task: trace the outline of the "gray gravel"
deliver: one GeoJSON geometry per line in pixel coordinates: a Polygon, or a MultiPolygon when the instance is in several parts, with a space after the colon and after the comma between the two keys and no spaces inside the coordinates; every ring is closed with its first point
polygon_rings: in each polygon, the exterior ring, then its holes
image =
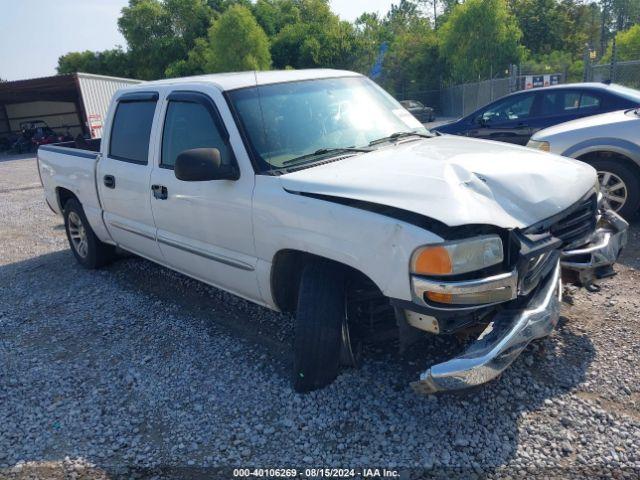
{"type": "Polygon", "coordinates": [[[620,275],[603,283],[601,293],[574,292],[571,305],[565,305],[560,327],[552,336],[531,346],[499,380],[464,395],[418,397],[407,385],[419,370],[457,345],[450,339],[427,339],[403,359],[390,348],[371,352],[361,370],[346,371],[335,383],[321,391],[300,397],[289,387],[291,320],[138,258],[126,258],[101,271],[85,271],[78,266],[69,252],[61,223],[44,204],[33,159],[0,160],[0,469],[0,478],[112,478],[131,474],[199,478],[232,478],[220,467],[385,467],[404,471],[402,478],[419,478],[419,472],[463,477],[604,476],[635,478],[640,474],[640,335],[639,260],[640,228],[633,226],[631,245],[618,269],[620,275]]]}

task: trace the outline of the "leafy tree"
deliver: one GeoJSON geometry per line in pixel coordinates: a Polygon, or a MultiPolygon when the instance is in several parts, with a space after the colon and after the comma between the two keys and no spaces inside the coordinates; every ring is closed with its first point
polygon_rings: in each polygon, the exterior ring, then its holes
{"type": "Polygon", "coordinates": [[[291,67],[296,68],[330,67],[345,68],[354,63],[356,52],[354,27],[348,22],[342,21],[331,10],[327,0],[295,0],[295,5],[299,8],[300,20],[296,23],[285,25],[273,39],[271,51],[275,68],[282,68],[291,67]]]}
{"type": "Polygon", "coordinates": [[[204,0],[130,0],[128,7],[123,8],[122,15],[118,21],[119,28],[127,42],[137,78],[148,79],[162,78],[168,66],[174,62],[185,59],[188,53],[195,45],[196,39],[205,36],[213,15],[213,11],[204,0]]]}
{"type": "Polygon", "coordinates": [[[529,57],[521,63],[521,68],[523,72],[540,74],[549,73],[560,73],[565,75],[566,81],[573,82],[577,82],[582,81],[584,72],[584,60],[575,58],[570,52],[554,51],[547,54],[542,54],[529,57]]]}
{"type": "Polygon", "coordinates": [[[253,9],[254,16],[267,35],[272,38],[283,29],[286,25],[299,23],[300,19],[300,9],[297,0],[257,0],[253,9]]]}
{"type": "Polygon", "coordinates": [[[58,60],[57,73],[62,74],[80,72],[125,77],[135,76],[133,72],[129,55],[119,47],[115,49],[98,52],[89,51],[77,52],[71,52],[61,56],[58,60]]]}
{"type": "MultiPolygon", "coordinates": [[[[627,30],[618,32],[616,36],[616,59],[619,61],[636,60],[640,58],[640,24],[636,24],[627,30]]],[[[612,48],[611,46],[603,60],[606,61],[610,61],[612,53],[612,48]]]]}
{"type": "Polygon", "coordinates": [[[448,75],[456,81],[466,81],[489,77],[496,72],[505,70],[510,63],[518,63],[524,52],[519,42],[522,35],[515,18],[509,10],[505,0],[468,0],[464,3],[454,7],[445,24],[439,29],[440,45],[440,53],[444,58],[450,70],[448,75]]]}
{"type": "Polygon", "coordinates": [[[208,59],[205,70],[213,72],[221,72],[251,70],[265,70],[270,68],[271,62],[268,38],[251,13],[246,7],[239,5],[233,5],[224,12],[214,23],[209,32],[209,43],[208,50],[201,53],[208,59]]]}

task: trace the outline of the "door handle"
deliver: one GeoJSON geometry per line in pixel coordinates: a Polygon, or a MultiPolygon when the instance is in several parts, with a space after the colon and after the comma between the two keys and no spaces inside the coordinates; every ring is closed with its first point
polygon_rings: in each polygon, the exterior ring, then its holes
{"type": "Polygon", "coordinates": [[[152,185],[151,188],[154,198],[161,200],[166,200],[168,197],[168,191],[166,186],[160,185],[152,185]]]}
{"type": "Polygon", "coordinates": [[[116,185],[115,177],[112,175],[105,175],[103,178],[104,185],[108,188],[114,189],[116,185]]]}

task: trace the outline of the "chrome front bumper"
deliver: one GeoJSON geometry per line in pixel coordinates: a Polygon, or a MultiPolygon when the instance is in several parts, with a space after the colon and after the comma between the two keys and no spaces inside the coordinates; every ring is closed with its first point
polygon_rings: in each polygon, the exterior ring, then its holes
{"type": "Polygon", "coordinates": [[[571,273],[580,285],[588,286],[595,280],[609,274],[621,251],[627,242],[628,234],[628,223],[621,217],[611,210],[606,210],[600,216],[597,229],[587,244],[579,247],[563,251],[561,257],[561,265],[564,273],[571,273]]]}
{"type": "Polygon", "coordinates": [[[549,335],[558,322],[562,289],[560,275],[560,265],[557,266],[533,296],[525,308],[517,310],[504,309],[497,312],[492,321],[473,344],[461,356],[433,366],[420,375],[420,380],[412,383],[412,387],[419,393],[431,394],[440,391],[459,390],[482,384],[495,378],[510,365],[531,341],[549,335]]]}
{"type": "MultiPolygon", "coordinates": [[[[628,223],[613,211],[607,210],[600,214],[596,230],[585,245],[563,251],[559,262],[535,292],[525,307],[518,310],[504,308],[497,311],[491,322],[478,338],[467,350],[457,357],[431,367],[420,375],[420,380],[411,384],[417,392],[430,394],[440,391],[459,390],[482,384],[495,378],[510,365],[530,342],[550,334],[558,322],[562,291],[562,278],[568,273],[574,282],[588,287],[595,279],[610,275],[614,264],[627,241],[628,223]]],[[[455,284],[446,288],[433,282],[414,281],[414,296],[422,295],[426,291],[439,287],[439,291],[448,292],[452,287],[472,290],[494,287],[508,288],[515,298],[515,271],[498,278],[486,279],[479,285],[455,284]]]]}

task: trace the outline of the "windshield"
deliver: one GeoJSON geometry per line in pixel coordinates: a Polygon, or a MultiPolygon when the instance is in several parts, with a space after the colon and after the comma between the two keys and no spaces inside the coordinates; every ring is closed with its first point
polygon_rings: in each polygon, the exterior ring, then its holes
{"type": "Polygon", "coordinates": [[[368,147],[370,142],[400,132],[428,133],[422,124],[387,93],[370,80],[362,77],[344,77],[281,83],[241,89],[229,92],[229,96],[259,163],[260,172],[296,165],[298,158],[304,157],[301,162],[308,161],[308,157],[315,153],[337,151],[341,149],[368,147]]]}

